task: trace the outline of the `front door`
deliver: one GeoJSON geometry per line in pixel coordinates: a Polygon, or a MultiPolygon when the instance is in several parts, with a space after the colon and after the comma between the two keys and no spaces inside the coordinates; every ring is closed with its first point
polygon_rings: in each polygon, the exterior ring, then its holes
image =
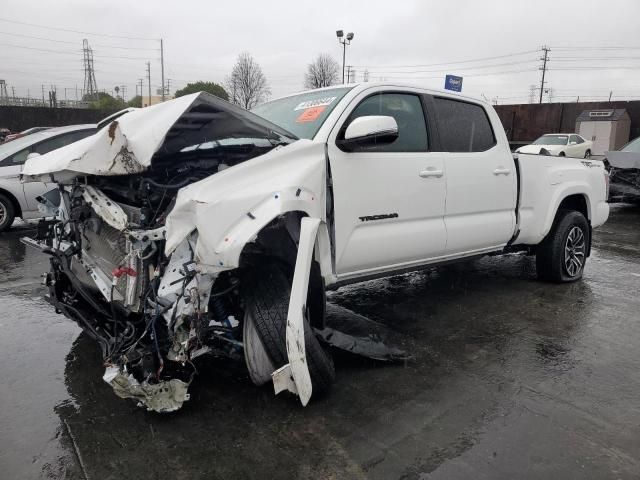
{"type": "Polygon", "coordinates": [[[337,275],[373,271],[417,263],[445,254],[446,234],[443,217],[445,205],[445,182],[443,154],[429,151],[429,138],[426,118],[420,94],[407,91],[386,93],[373,88],[362,93],[353,104],[354,108],[345,113],[329,138],[328,146],[333,196],[333,220],[335,243],[334,261],[337,275]],[[398,137],[393,143],[365,147],[347,153],[335,145],[350,122],[358,116],[381,115],[394,117],[398,125],[398,137]]]}

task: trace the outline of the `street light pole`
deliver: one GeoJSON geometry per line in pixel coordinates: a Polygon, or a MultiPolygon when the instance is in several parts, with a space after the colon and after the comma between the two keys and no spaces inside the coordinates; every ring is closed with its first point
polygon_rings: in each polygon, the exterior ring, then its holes
{"type": "Polygon", "coordinates": [[[345,74],[346,46],[350,44],[354,36],[354,32],[348,32],[345,38],[343,30],[337,30],[336,33],[339,42],[343,47],[343,51],[342,74],[342,83],[345,84],[345,74]]]}

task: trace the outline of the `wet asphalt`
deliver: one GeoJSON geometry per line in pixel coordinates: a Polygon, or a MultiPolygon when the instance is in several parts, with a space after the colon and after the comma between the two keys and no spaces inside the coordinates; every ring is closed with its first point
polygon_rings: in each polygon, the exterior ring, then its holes
{"type": "Polygon", "coordinates": [[[536,282],[534,259],[518,255],[495,257],[349,286],[329,294],[332,304],[365,316],[386,327],[388,341],[409,351],[415,359],[397,366],[339,354],[335,357],[337,380],[332,392],[303,408],[293,395],[274,396],[270,387],[254,388],[241,366],[210,360],[199,365],[200,374],[191,389],[191,399],[179,413],[152,414],[116,397],[101,379],[102,369],[98,349],[81,331],[42,300],[39,274],[47,269],[47,257],[20,244],[18,238],[31,232],[29,225],[17,227],[0,237],[0,478],[139,479],[310,479],[471,479],[632,479],[640,475],[640,208],[615,204],[609,222],[595,233],[593,250],[583,281],[566,286],[536,282]]]}

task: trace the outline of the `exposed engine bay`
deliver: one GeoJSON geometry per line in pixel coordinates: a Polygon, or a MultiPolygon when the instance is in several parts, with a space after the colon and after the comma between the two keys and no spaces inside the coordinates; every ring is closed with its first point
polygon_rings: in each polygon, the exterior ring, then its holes
{"type": "Polygon", "coordinates": [[[135,397],[150,409],[164,411],[176,410],[188,398],[187,387],[194,373],[192,360],[205,353],[242,359],[242,310],[238,287],[241,281],[237,271],[217,275],[201,274],[197,271],[193,254],[194,238],[184,242],[168,259],[164,253],[165,220],[179,189],[234,164],[264,153],[264,149],[243,147],[224,151],[224,162],[216,157],[189,159],[170,158],[167,162],[160,162],[145,174],[110,177],[85,177],[50,193],[42,200],[57,207],[57,219],[40,223],[36,240],[46,245],[45,251],[51,255],[51,270],[44,280],[49,289],[48,299],[59,312],[74,320],[100,345],[106,366],[105,379],[121,397],[135,397]]]}

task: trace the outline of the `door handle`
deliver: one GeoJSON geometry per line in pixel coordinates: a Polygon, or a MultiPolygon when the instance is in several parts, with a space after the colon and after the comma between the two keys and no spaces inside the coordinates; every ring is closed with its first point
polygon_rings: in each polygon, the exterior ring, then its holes
{"type": "Polygon", "coordinates": [[[439,170],[434,167],[428,167],[428,168],[419,172],[419,176],[422,178],[436,177],[439,178],[443,176],[443,170],[439,170]]]}
{"type": "Polygon", "coordinates": [[[511,170],[503,167],[498,167],[493,171],[494,175],[499,175],[503,174],[506,176],[510,174],[511,172],[511,170]]]}

